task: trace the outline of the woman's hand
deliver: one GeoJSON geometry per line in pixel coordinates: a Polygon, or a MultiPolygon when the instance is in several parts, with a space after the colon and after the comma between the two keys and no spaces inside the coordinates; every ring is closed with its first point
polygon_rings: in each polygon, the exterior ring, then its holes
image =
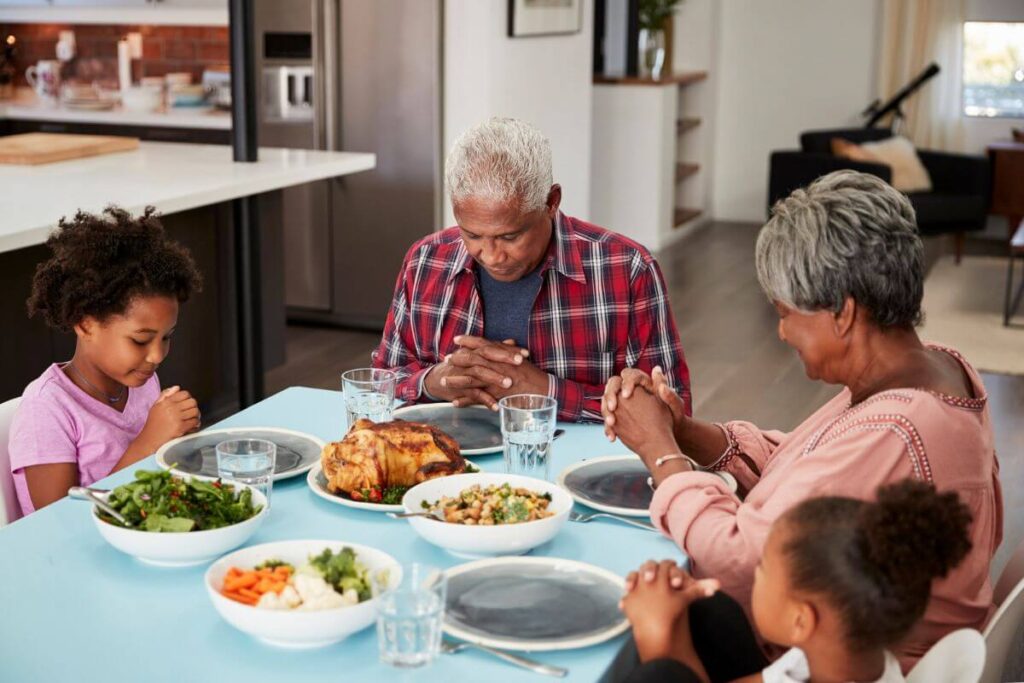
{"type": "Polygon", "coordinates": [[[631,450],[641,456],[650,470],[654,460],[667,454],[680,452],[674,435],[672,414],[667,405],[645,388],[634,388],[628,396],[620,395],[615,399],[613,415],[606,412],[606,430],[610,421],[614,430],[614,438],[618,438],[631,450]]]}
{"type": "Polygon", "coordinates": [[[693,651],[689,631],[688,608],[694,601],[711,596],[719,589],[717,580],[696,580],[672,560],[664,560],[659,563],[648,561],[636,571],[629,574],[626,579],[627,592],[620,603],[620,607],[631,623],[641,661],[647,661],[663,657],[677,657],[685,651],[693,651]]]}
{"type": "Polygon", "coordinates": [[[638,389],[643,389],[660,399],[668,409],[671,415],[673,433],[680,434],[685,428],[688,418],[683,400],[670,386],[666,375],[660,366],[656,366],[651,375],[634,368],[626,368],[620,377],[612,377],[607,384],[602,399],[602,413],[605,419],[605,434],[612,442],[619,436],[616,427],[616,411],[622,399],[627,399],[634,395],[638,389]]]}

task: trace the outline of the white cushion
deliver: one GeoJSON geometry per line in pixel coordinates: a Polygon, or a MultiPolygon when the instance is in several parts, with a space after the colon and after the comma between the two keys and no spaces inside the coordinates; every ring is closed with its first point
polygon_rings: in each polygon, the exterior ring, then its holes
{"type": "Polygon", "coordinates": [[[912,143],[907,138],[900,136],[894,136],[883,140],[860,145],[861,149],[892,168],[892,179],[891,183],[894,188],[903,192],[931,191],[932,187],[931,179],[926,169],[921,162],[912,143]]]}

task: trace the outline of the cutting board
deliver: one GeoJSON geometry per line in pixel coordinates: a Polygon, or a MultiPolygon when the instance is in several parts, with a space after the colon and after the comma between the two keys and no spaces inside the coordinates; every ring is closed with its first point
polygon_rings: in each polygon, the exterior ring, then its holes
{"type": "Polygon", "coordinates": [[[36,165],[137,149],[139,145],[139,138],[126,137],[44,133],[27,133],[0,137],[0,164],[36,165]]]}

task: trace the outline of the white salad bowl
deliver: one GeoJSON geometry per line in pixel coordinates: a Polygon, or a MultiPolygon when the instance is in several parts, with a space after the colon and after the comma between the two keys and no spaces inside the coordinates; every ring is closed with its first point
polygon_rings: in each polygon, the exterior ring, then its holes
{"type": "MultiPolygon", "coordinates": [[[[92,513],[93,520],[102,537],[113,547],[146,563],[165,567],[184,567],[206,563],[243,544],[257,532],[268,514],[267,499],[259,490],[252,489],[252,504],[263,507],[257,514],[245,521],[224,527],[207,530],[174,533],[146,531],[124,527],[101,519],[95,506],[92,513]]],[[[247,487],[242,484],[231,482],[238,492],[247,487]]]]}
{"type": "Polygon", "coordinates": [[[299,540],[268,543],[244,548],[223,557],[212,564],[205,574],[206,590],[215,608],[228,623],[243,632],[274,646],[295,649],[307,649],[323,647],[340,641],[374,623],[376,616],[377,588],[373,579],[377,575],[387,589],[398,585],[401,577],[401,567],[393,557],[372,547],[335,540],[299,540]],[[326,547],[336,553],[347,546],[356,552],[356,560],[368,569],[374,596],[355,605],[310,611],[265,609],[247,605],[225,597],[221,592],[225,575],[232,566],[249,569],[270,559],[282,560],[298,568],[307,562],[310,556],[320,555],[326,547]],[[379,575],[380,570],[386,570],[386,574],[379,575]]]}
{"type": "Polygon", "coordinates": [[[552,497],[548,508],[556,514],[543,519],[519,523],[488,526],[468,525],[443,522],[433,518],[421,516],[407,518],[413,529],[426,540],[459,557],[476,558],[523,554],[549,541],[557,535],[566,522],[573,505],[573,499],[567,491],[558,485],[544,480],[517,475],[494,473],[474,473],[435,478],[412,487],[403,497],[402,504],[406,512],[424,512],[423,503],[433,504],[443,496],[456,497],[464,490],[474,485],[484,487],[508,483],[514,488],[522,488],[541,494],[547,493],[552,497]]]}

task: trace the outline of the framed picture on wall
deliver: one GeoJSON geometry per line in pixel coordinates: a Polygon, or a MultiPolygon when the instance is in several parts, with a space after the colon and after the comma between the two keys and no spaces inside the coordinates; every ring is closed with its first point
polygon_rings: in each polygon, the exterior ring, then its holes
{"type": "Polygon", "coordinates": [[[525,37],[546,35],[578,33],[582,27],[582,4],[584,0],[508,0],[509,13],[508,28],[508,37],[525,37]]]}

